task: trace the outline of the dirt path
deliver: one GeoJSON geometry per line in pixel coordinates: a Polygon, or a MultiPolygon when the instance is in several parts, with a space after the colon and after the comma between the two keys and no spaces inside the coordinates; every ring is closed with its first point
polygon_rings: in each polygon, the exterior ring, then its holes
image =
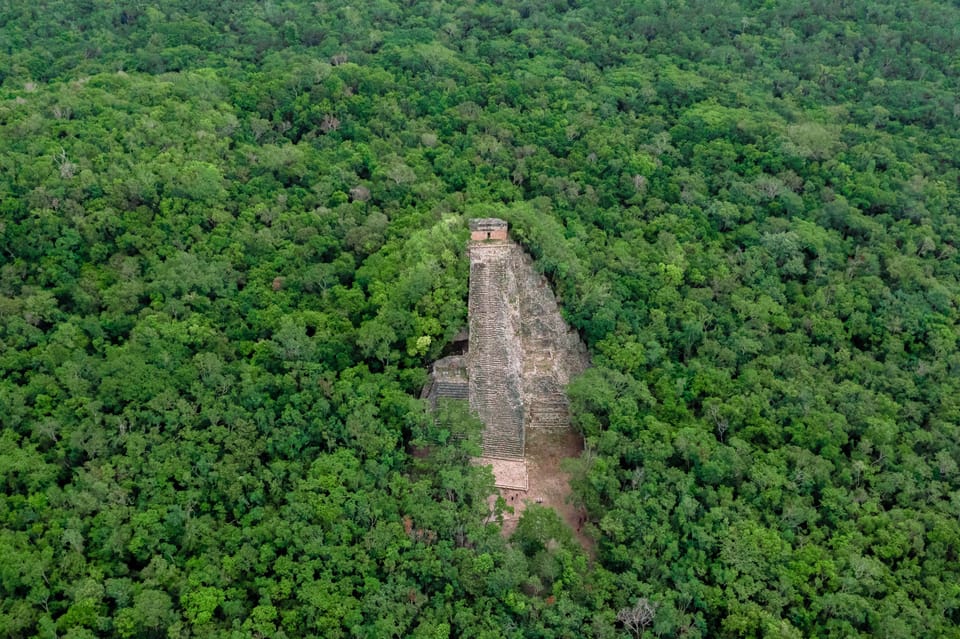
{"type": "Polygon", "coordinates": [[[515,512],[505,517],[503,528],[504,536],[512,535],[521,514],[528,504],[539,504],[553,508],[568,525],[576,538],[592,558],[594,554],[594,542],[582,533],[585,513],[569,502],[570,494],[569,475],[561,469],[561,461],[566,458],[577,457],[582,453],[582,441],[578,434],[570,429],[528,429],[526,436],[526,456],[528,479],[528,491],[500,489],[500,493],[515,512]]]}

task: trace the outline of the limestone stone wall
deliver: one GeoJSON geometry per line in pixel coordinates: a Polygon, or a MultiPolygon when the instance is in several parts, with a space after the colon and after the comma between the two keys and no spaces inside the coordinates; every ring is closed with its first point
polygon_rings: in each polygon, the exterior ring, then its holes
{"type": "Polygon", "coordinates": [[[588,353],[576,332],[567,325],[562,316],[556,299],[545,277],[536,271],[530,257],[519,246],[512,242],[511,268],[518,281],[521,323],[520,338],[523,366],[521,394],[525,409],[524,422],[526,428],[570,428],[570,423],[565,386],[589,365],[588,353]]]}

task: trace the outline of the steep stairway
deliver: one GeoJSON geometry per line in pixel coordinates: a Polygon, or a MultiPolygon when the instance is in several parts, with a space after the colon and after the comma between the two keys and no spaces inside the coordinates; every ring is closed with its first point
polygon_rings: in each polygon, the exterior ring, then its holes
{"type": "Polygon", "coordinates": [[[470,331],[470,406],[485,424],[483,435],[483,453],[485,457],[513,460],[523,459],[524,450],[522,409],[518,376],[511,372],[516,368],[510,358],[518,356],[510,350],[514,341],[510,328],[509,302],[507,294],[509,272],[507,261],[509,247],[504,243],[471,248],[471,273],[469,303],[470,331]]]}

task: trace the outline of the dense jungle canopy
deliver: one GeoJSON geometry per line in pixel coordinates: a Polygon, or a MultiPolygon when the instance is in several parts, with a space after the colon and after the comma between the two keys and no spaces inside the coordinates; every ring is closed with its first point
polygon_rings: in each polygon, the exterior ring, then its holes
{"type": "Polygon", "coordinates": [[[960,637],[960,256],[960,6],[947,0],[481,1],[0,0],[0,637],[685,637],[960,637]],[[595,363],[568,391],[587,450],[571,467],[575,499],[587,510],[597,556],[587,556],[551,509],[530,507],[512,538],[503,540],[486,500],[494,490],[490,472],[466,463],[476,449],[476,423],[452,410],[429,415],[418,395],[428,367],[466,322],[467,217],[504,217],[554,286],[595,363]]]}

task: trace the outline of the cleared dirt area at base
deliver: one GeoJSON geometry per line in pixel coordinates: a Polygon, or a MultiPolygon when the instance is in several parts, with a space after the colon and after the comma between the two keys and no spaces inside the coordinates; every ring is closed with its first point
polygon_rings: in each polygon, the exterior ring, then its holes
{"type": "Polygon", "coordinates": [[[582,531],[585,513],[569,502],[570,493],[569,475],[561,469],[562,459],[577,457],[582,453],[582,440],[578,434],[569,429],[529,429],[526,434],[526,457],[528,490],[500,489],[500,493],[515,512],[505,516],[503,531],[504,536],[512,535],[520,516],[528,504],[539,504],[553,508],[562,518],[588,553],[593,556],[594,544],[582,531]]]}

